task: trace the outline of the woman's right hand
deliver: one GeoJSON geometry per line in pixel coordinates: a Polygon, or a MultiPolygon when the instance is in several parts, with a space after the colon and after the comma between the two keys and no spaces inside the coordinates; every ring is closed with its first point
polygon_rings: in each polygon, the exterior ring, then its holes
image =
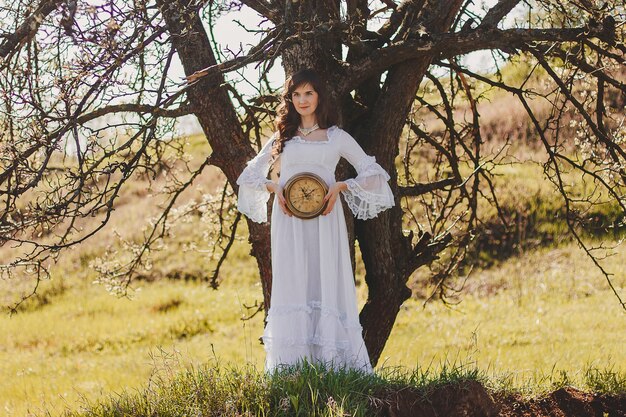
{"type": "Polygon", "coordinates": [[[292,214],[289,210],[287,206],[286,200],[283,194],[283,190],[281,186],[274,182],[268,182],[266,185],[267,190],[275,194],[275,198],[278,198],[278,202],[281,209],[285,215],[292,216],[292,214]]]}

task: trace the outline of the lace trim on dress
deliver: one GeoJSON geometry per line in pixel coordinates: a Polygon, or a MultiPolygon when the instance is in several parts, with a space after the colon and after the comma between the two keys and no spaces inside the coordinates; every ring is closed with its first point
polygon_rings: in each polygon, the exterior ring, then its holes
{"type": "Polygon", "coordinates": [[[366,220],[376,217],[378,213],[394,206],[394,202],[393,195],[387,183],[390,177],[386,171],[377,163],[374,156],[366,156],[355,165],[358,175],[356,179],[349,179],[345,181],[348,189],[342,192],[346,202],[357,219],[366,220]],[[373,176],[380,176],[385,182],[374,192],[364,189],[358,181],[373,176]]]}
{"type": "Polygon", "coordinates": [[[267,203],[271,194],[266,187],[267,183],[272,181],[267,178],[271,157],[271,147],[276,136],[275,133],[255,158],[247,162],[246,166],[238,178],[236,182],[240,186],[237,205],[238,210],[253,221],[259,223],[263,223],[267,221],[267,203]]]}
{"type": "Polygon", "coordinates": [[[240,187],[239,197],[237,202],[239,211],[249,217],[253,222],[262,223],[267,221],[267,203],[270,197],[270,192],[266,189],[266,184],[272,180],[265,178],[264,172],[264,168],[258,164],[252,165],[249,164],[237,180],[237,183],[240,187]]]}
{"type": "Polygon", "coordinates": [[[357,219],[366,220],[376,217],[378,213],[394,206],[393,200],[386,195],[373,194],[361,188],[359,184],[353,178],[345,181],[348,187],[348,192],[344,192],[344,199],[357,219]]]}
{"type": "Polygon", "coordinates": [[[310,315],[315,310],[319,310],[322,317],[334,317],[338,319],[346,330],[363,330],[358,320],[348,320],[346,314],[336,309],[324,306],[320,301],[311,301],[304,305],[302,304],[271,306],[268,316],[272,316],[279,315],[279,316],[291,314],[295,312],[304,312],[310,315]]]}
{"type": "Polygon", "coordinates": [[[267,221],[267,205],[270,195],[269,191],[264,192],[256,190],[250,190],[250,192],[246,192],[242,189],[247,185],[242,185],[240,189],[241,196],[238,200],[238,210],[256,223],[263,223],[267,221]]]}
{"type": "Polygon", "coordinates": [[[335,133],[338,129],[338,128],[335,124],[327,129],[326,136],[327,134],[327,139],[325,140],[313,141],[315,140],[306,140],[301,137],[302,136],[297,135],[292,137],[289,141],[296,142],[296,143],[315,144],[327,144],[331,142],[335,133]]]}
{"type": "Polygon", "coordinates": [[[376,157],[367,155],[363,158],[356,164],[355,168],[357,172],[359,178],[364,178],[370,176],[377,175],[381,175],[387,182],[390,178],[389,174],[376,162],[376,157]]]}
{"type": "Polygon", "coordinates": [[[306,338],[280,337],[281,338],[263,336],[263,341],[265,350],[268,350],[272,347],[280,346],[281,347],[292,347],[316,345],[328,349],[346,351],[350,349],[350,342],[347,340],[338,340],[331,338],[325,338],[317,336],[306,338]]]}
{"type": "Polygon", "coordinates": [[[237,179],[237,185],[246,185],[254,189],[267,191],[265,185],[272,180],[266,179],[266,167],[261,165],[257,163],[251,164],[254,161],[247,161],[247,169],[245,169],[237,179]]]}
{"type": "MultiPolygon", "coordinates": [[[[352,335],[361,333],[362,328],[358,320],[348,320],[346,314],[336,309],[324,306],[320,301],[311,301],[306,304],[280,305],[271,307],[268,315],[268,319],[273,316],[288,316],[298,312],[308,314],[312,314],[314,310],[319,311],[322,317],[332,317],[339,321],[345,332],[352,335]]],[[[338,340],[335,338],[327,338],[320,336],[315,336],[303,338],[291,337],[273,337],[263,335],[263,342],[266,350],[269,351],[271,347],[298,347],[315,345],[327,350],[338,351],[348,351],[350,348],[350,340],[338,340]]]]}

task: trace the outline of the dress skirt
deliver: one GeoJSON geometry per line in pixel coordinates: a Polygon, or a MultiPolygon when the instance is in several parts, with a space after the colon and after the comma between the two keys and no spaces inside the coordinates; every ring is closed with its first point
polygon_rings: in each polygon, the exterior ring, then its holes
{"type": "Polygon", "coordinates": [[[288,216],[283,213],[275,199],[272,211],[271,226],[271,247],[273,263],[273,275],[271,304],[263,337],[266,354],[266,369],[271,371],[283,364],[293,364],[305,359],[313,363],[321,363],[333,368],[357,368],[367,371],[372,371],[362,335],[362,328],[359,322],[354,277],[352,271],[347,231],[342,205],[338,199],[331,213],[306,220],[288,216]]]}

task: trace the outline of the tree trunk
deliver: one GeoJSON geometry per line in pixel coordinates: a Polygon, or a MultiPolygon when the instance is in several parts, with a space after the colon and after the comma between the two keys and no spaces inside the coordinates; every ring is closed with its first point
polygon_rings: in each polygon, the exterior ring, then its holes
{"type": "MultiPolygon", "coordinates": [[[[361,250],[366,271],[366,280],[368,287],[368,298],[360,316],[366,344],[372,365],[376,365],[390,334],[401,306],[410,296],[411,292],[406,286],[407,280],[415,269],[415,258],[419,256],[431,260],[435,255],[414,251],[410,237],[404,235],[402,229],[402,215],[394,160],[399,153],[399,139],[420,83],[432,60],[432,56],[426,55],[422,58],[411,60],[393,67],[388,73],[382,90],[369,104],[369,112],[362,117],[354,133],[368,154],[375,155],[378,161],[391,175],[390,183],[396,200],[393,208],[366,222],[357,221],[356,234],[361,250]]],[[[424,5],[411,27],[423,26],[427,33],[439,33],[448,31],[457,12],[461,6],[461,1],[441,2],[431,0],[424,5]]],[[[435,249],[423,247],[424,252],[435,249]]]]}
{"type": "MultiPolygon", "coordinates": [[[[225,89],[217,86],[224,84],[224,77],[220,74],[203,78],[188,92],[189,101],[213,151],[210,162],[222,170],[234,191],[238,191],[236,180],[245,167],[247,161],[253,157],[255,153],[247,139],[245,138],[232,103],[225,89]]],[[[183,15],[191,9],[189,0],[170,1],[158,0],[157,5],[161,10],[166,21],[174,44],[187,76],[217,63],[212,51],[209,39],[197,12],[191,12],[187,17],[183,15]]],[[[256,224],[248,219],[249,239],[252,246],[251,254],[257,259],[263,291],[265,310],[269,308],[271,288],[271,261],[269,224],[256,224]]]]}

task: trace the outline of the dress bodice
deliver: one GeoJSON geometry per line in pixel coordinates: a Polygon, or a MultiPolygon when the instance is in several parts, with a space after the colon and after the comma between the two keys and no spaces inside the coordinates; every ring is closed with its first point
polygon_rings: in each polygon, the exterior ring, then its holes
{"type": "Polygon", "coordinates": [[[339,144],[340,139],[337,135],[337,126],[332,126],[326,132],[327,140],[312,141],[303,139],[301,136],[295,136],[285,142],[281,157],[280,177],[279,184],[284,185],[293,175],[303,172],[312,172],[322,177],[329,185],[335,182],[334,172],[341,156],[339,144]]]}

